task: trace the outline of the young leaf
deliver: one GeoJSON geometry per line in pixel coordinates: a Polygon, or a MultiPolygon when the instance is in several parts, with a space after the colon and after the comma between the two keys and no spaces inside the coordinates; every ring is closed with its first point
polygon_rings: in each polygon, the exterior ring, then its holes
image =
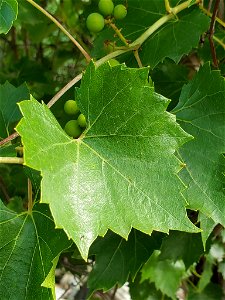
{"type": "MultiPolygon", "coordinates": [[[[205,64],[191,82],[182,89],[180,101],[174,111],[180,124],[184,130],[194,136],[194,139],[189,143],[183,146],[178,152],[179,156],[187,165],[179,174],[182,179],[186,184],[188,188],[184,191],[184,195],[188,202],[191,209],[199,210],[208,217],[212,219],[215,223],[220,223],[225,226],[224,184],[224,180],[225,160],[223,154],[225,151],[225,121],[225,83],[224,78],[220,75],[219,71],[211,71],[209,64],[205,64]]],[[[208,234],[212,233],[210,228],[208,234]]]]}
{"type": "Polygon", "coordinates": [[[24,117],[18,125],[17,130],[22,137],[25,164],[33,168],[41,171],[43,179],[41,189],[41,201],[50,204],[50,208],[57,226],[63,228],[66,232],[76,243],[83,257],[87,258],[90,245],[98,235],[103,235],[110,229],[126,239],[132,227],[149,234],[154,230],[166,232],[170,229],[175,229],[193,232],[199,230],[188,220],[185,209],[185,203],[180,193],[183,188],[183,183],[178,178],[177,173],[181,167],[181,163],[174,155],[175,150],[191,138],[177,124],[173,115],[165,111],[169,101],[165,98],[155,93],[153,87],[147,83],[148,69],[131,69],[119,66],[112,68],[107,63],[95,70],[94,64],[90,64],[84,75],[78,95],[78,105],[82,113],[86,116],[87,128],[80,138],[74,140],[67,136],[47,107],[33,100],[20,103],[20,107],[24,117]]]}
{"type": "Polygon", "coordinates": [[[89,292],[91,294],[96,290],[100,290],[107,291],[118,283],[121,287],[128,279],[128,275],[130,274],[132,279],[134,279],[142,264],[146,262],[155,249],[159,249],[163,235],[158,233],[153,233],[151,237],[144,234],[133,229],[127,241],[117,235],[110,232],[102,239],[95,241],[90,250],[91,254],[96,254],[96,261],[93,269],[89,276],[88,282],[89,292]]]}
{"type": "Polygon", "coordinates": [[[9,31],[12,25],[13,21],[17,18],[18,8],[18,4],[16,0],[0,0],[0,34],[4,33],[5,34],[9,31]]]}
{"type": "Polygon", "coordinates": [[[22,100],[29,99],[29,92],[27,86],[24,84],[20,86],[17,88],[12,85],[8,82],[4,83],[6,84],[0,85],[0,137],[3,138],[7,137],[9,134],[9,127],[10,123],[15,122],[19,120],[21,116],[21,114],[17,105],[18,102],[22,100]]]}
{"type": "Polygon", "coordinates": [[[182,278],[185,274],[185,268],[184,264],[181,260],[174,263],[169,260],[165,260],[161,261],[159,259],[160,251],[155,250],[152,255],[144,266],[141,271],[142,273],[142,282],[146,280],[150,282],[154,282],[157,289],[158,289],[163,293],[175,300],[176,299],[175,295],[179,287],[182,278]]]}
{"type": "Polygon", "coordinates": [[[47,205],[40,205],[31,214],[27,213],[17,214],[5,207],[0,200],[0,289],[0,295],[1,299],[15,299],[19,300],[30,299],[55,299],[54,294],[54,286],[52,281],[52,286],[48,285],[48,289],[41,286],[53,266],[52,262],[63,250],[68,248],[72,244],[66,237],[63,231],[55,230],[55,226],[53,221],[49,215],[49,210],[47,205]]]}

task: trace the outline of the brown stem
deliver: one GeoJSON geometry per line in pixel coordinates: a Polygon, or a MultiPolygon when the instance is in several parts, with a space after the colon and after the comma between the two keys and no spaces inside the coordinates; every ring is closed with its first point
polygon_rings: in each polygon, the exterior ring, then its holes
{"type": "Polygon", "coordinates": [[[217,68],[218,68],[218,62],[217,58],[216,51],[213,39],[214,32],[215,30],[215,26],[216,18],[218,11],[220,0],[216,0],[214,7],[212,16],[210,25],[209,34],[209,40],[211,52],[212,57],[214,66],[217,68]]]}
{"type": "Polygon", "coordinates": [[[20,135],[16,132],[15,132],[6,138],[0,141],[0,146],[5,144],[13,140],[20,135]]]}
{"type": "Polygon", "coordinates": [[[141,67],[142,69],[143,65],[140,58],[138,50],[139,49],[135,50],[134,49],[134,53],[133,51],[136,60],[140,69],[141,67]]]}
{"type": "Polygon", "coordinates": [[[115,287],[111,296],[111,300],[114,300],[116,293],[118,289],[118,283],[115,287]]]}

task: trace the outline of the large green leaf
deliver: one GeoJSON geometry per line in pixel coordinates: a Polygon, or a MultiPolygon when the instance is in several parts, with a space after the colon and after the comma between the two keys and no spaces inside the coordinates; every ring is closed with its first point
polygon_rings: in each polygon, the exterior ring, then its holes
{"type": "Polygon", "coordinates": [[[185,204],[180,192],[184,188],[176,173],[182,168],[181,163],[174,154],[175,150],[191,138],[179,126],[175,121],[175,116],[165,111],[169,101],[165,98],[155,93],[153,87],[147,83],[148,69],[131,69],[119,66],[111,68],[108,64],[103,65],[96,70],[91,63],[84,75],[78,95],[79,107],[87,119],[88,125],[87,129],[79,139],[74,140],[67,136],[47,107],[33,100],[20,103],[20,107],[24,116],[17,128],[24,145],[24,160],[26,165],[41,171],[43,179],[41,189],[41,201],[50,204],[50,208],[57,226],[62,227],[77,245],[83,257],[87,258],[90,245],[98,235],[103,235],[110,229],[126,239],[132,227],[149,234],[154,230],[166,232],[170,229],[184,230],[192,232],[198,230],[189,220],[186,215],[185,204]]]}
{"type": "Polygon", "coordinates": [[[18,4],[16,0],[0,0],[0,34],[2,33],[6,34],[10,29],[14,20],[16,19],[18,11],[18,4]]]}
{"type": "Polygon", "coordinates": [[[154,250],[160,247],[163,235],[158,233],[153,233],[152,236],[147,236],[140,232],[133,230],[129,236],[128,241],[127,241],[111,232],[107,234],[104,238],[95,242],[91,248],[90,252],[96,255],[96,261],[93,269],[89,276],[88,283],[89,291],[90,295],[94,291],[103,289],[103,291],[108,290],[118,283],[121,287],[128,279],[128,275],[130,274],[132,279],[134,279],[142,264],[146,262],[154,250]]]}
{"type": "Polygon", "coordinates": [[[27,86],[24,84],[20,86],[17,88],[12,85],[8,82],[4,83],[6,84],[0,85],[0,137],[3,138],[7,137],[9,133],[9,127],[10,123],[15,122],[19,120],[21,116],[21,114],[17,105],[16,106],[17,102],[18,102],[22,100],[29,99],[29,94],[27,86]]]}
{"type": "Polygon", "coordinates": [[[210,218],[216,223],[220,223],[225,226],[225,213],[224,180],[225,160],[223,154],[225,151],[225,83],[224,78],[220,75],[219,71],[211,71],[209,64],[205,64],[191,82],[183,88],[179,103],[174,110],[178,120],[184,130],[194,136],[194,139],[189,143],[183,146],[178,152],[180,158],[183,159],[187,166],[180,172],[180,176],[187,186],[187,188],[184,192],[185,197],[189,203],[190,208],[201,211],[205,215],[210,218]]]}
{"type": "Polygon", "coordinates": [[[175,295],[180,285],[182,278],[185,274],[185,268],[184,264],[181,260],[179,261],[173,262],[169,260],[165,260],[161,261],[159,258],[160,252],[156,250],[149,259],[143,267],[141,271],[142,273],[142,282],[146,280],[150,282],[154,282],[157,289],[158,289],[164,294],[165,294],[173,299],[177,299],[175,295]]]}
{"type": "Polygon", "coordinates": [[[63,231],[55,230],[55,225],[50,215],[47,205],[40,205],[31,214],[27,213],[17,214],[5,207],[0,200],[0,297],[5,300],[10,299],[15,300],[36,299],[34,300],[49,299],[55,299],[54,294],[54,280],[45,285],[48,287],[41,286],[53,266],[52,262],[62,251],[71,245],[63,231]]]}
{"type": "MultiPolygon", "coordinates": [[[[139,52],[141,60],[144,65],[149,65],[153,68],[167,57],[178,63],[183,55],[189,53],[191,49],[198,46],[199,41],[201,34],[205,32],[209,27],[210,18],[203,14],[199,8],[196,6],[194,7],[188,8],[155,31],[144,43],[139,52]]],[[[122,32],[126,39],[133,42],[137,38],[146,30],[164,15],[166,15],[165,2],[157,0],[144,0],[140,1],[132,0],[128,0],[128,13],[125,19],[117,23],[118,28],[122,28],[122,32]]],[[[94,55],[101,56],[104,52],[104,42],[107,40],[113,40],[114,35],[112,29],[108,29],[99,34],[99,36],[95,42],[95,46],[94,55]]],[[[127,59],[128,66],[131,63],[130,59],[133,58],[133,55],[127,59]]],[[[179,1],[173,1],[174,5],[179,1]]]]}

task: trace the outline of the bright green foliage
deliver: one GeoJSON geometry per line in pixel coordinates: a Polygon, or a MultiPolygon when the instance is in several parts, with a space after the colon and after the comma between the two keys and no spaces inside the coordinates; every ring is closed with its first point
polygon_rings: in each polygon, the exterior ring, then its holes
{"type": "Polygon", "coordinates": [[[42,197],[41,202],[49,203],[56,225],[65,229],[69,237],[72,237],[81,252],[82,256],[86,258],[91,244],[98,235],[104,235],[108,228],[126,238],[133,227],[149,234],[154,230],[166,232],[170,229],[192,232],[199,230],[186,217],[185,204],[180,192],[184,187],[177,174],[181,167],[181,163],[174,155],[175,150],[191,138],[176,123],[174,115],[170,114],[165,111],[169,101],[156,93],[151,85],[147,83],[148,69],[131,69],[119,66],[112,68],[107,64],[101,65],[96,71],[92,62],[87,69],[82,80],[77,99],[81,112],[87,117],[88,127],[82,139],[72,140],[66,135],[47,107],[35,101],[25,101],[19,105],[24,117],[17,127],[19,133],[25,146],[24,153],[25,164],[42,172],[42,197]]]}
{"type": "Polygon", "coordinates": [[[187,233],[176,231],[171,231],[168,237],[164,238],[160,251],[161,251],[159,258],[161,260],[169,259],[175,262],[178,260],[182,259],[187,269],[195,262],[199,262],[198,261],[200,257],[204,252],[200,233],[196,234],[187,233]]]}
{"type": "Polygon", "coordinates": [[[146,280],[150,281],[155,283],[156,288],[161,290],[163,294],[165,294],[174,300],[177,299],[175,295],[180,285],[182,277],[185,275],[185,268],[184,264],[181,260],[174,262],[167,260],[159,260],[160,251],[156,250],[149,259],[141,270],[142,274],[142,282],[146,280]]]}
{"type": "Polygon", "coordinates": [[[158,233],[153,233],[152,236],[147,236],[140,232],[133,230],[129,236],[128,241],[127,241],[111,232],[106,235],[103,239],[96,240],[90,250],[91,254],[95,254],[96,258],[96,262],[92,271],[89,276],[88,285],[90,294],[97,289],[102,289],[105,291],[117,284],[122,285],[128,280],[129,273],[133,280],[143,263],[144,264],[155,249],[159,249],[163,235],[158,233]]]}
{"type": "Polygon", "coordinates": [[[113,13],[114,5],[112,1],[113,0],[100,0],[98,6],[99,10],[104,16],[111,15],[113,13]]]}
{"type": "Polygon", "coordinates": [[[125,6],[121,4],[117,5],[116,5],[114,9],[113,14],[114,18],[120,20],[120,19],[124,19],[125,18],[127,14],[127,10],[125,6]]]}
{"type": "Polygon", "coordinates": [[[8,136],[12,130],[12,128],[10,128],[10,124],[11,124],[19,120],[21,116],[21,114],[17,105],[18,102],[25,99],[29,99],[29,93],[26,85],[24,84],[17,88],[10,84],[11,83],[6,82],[5,84],[1,85],[0,86],[0,138],[4,138],[8,136]]]}
{"type": "Polygon", "coordinates": [[[5,34],[9,31],[11,27],[14,20],[16,19],[18,11],[18,4],[16,0],[0,0],[0,34],[4,33],[5,34]]]}
{"type": "Polygon", "coordinates": [[[187,165],[180,173],[180,176],[187,186],[184,195],[188,202],[191,209],[199,210],[208,217],[210,217],[216,223],[220,223],[225,226],[225,208],[224,201],[225,199],[223,190],[224,184],[224,177],[223,173],[225,169],[225,160],[223,154],[225,151],[225,121],[225,83],[224,78],[220,75],[219,71],[211,71],[209,64],[205,64],[191,82],[183,88],[181,93],[180,102],[174,110],[178,120],[184,130],[195,137],[189,144],[185,145],[178,152],[178,157],[182,158],[187,165]]]}
{"type": "Polygon", "coordinates": [[[77,103],[75,100],[67,100],[64,105],[64,110],[66,114],[71,115],[76,115],[79,111],[77,103]]]}
{"type": "Polygon", "coordinates": [[[54,223],[49,213],[48,207],[44,205],[35,207],[32,214],[25,213],[17,214],[5,207],[0,200],[0,234],[1,238],[0,245],[0,295],[1,299],[23,300],[26,299],[46,299],[51,300],[55,299],[54,294],[54,277],[47,287],[42,286],[43,282],[52,268],[52,260],[56,258],[63,250],[68,248],[72,244],[66,237],[62,230],[56,230],[54,223]]]}
{"type": "Polygon", "coordinates": [[[87,125],[86,119],[84,115],[82,114],[79,115],[77,120],[80,127],[85,128],[87,125]]]}
{"type": "Polygon", "coordinates": [[[72,137],[76,138],[80,136],[81,132],[82,132],[80,126],[79,128],[79,124],[77,120],[71,120],[67,122],[64,129],[67,134],[72,137]]]}
{"type": "Polygon", "coordinates": [[[87,28],[88,28],[90,32],[98,33],[99,32],[104,28],[105,22],[103,16],[98,13],[91,13],[87,18],[86,22],[87,28]]]}

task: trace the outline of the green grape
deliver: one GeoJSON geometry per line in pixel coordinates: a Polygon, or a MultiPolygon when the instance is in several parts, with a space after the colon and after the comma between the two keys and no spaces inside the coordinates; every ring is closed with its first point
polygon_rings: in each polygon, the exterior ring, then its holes
{"type": "Polygon", "coordinates": [[[75,100],[67,100],[64,105],[64,110],[66,114],[71,115],[76,115],[78,112],[79,111],[77,103],[75,100]]]}
{"type": "Polygon", "coordinates": [[[113,0],[100,0],[98,6],[99,10],[104,16],[111,15],[113,13],[114,5],[112,1],[113,0]]]}
{"type": "Polygon", "coordinates": [[[125,18],[127,14],[127,10],[125,6],[121,4],[115,6],[113,14],[115,19],[121,19],[125,18]]]}
{"type": "Polygon", "coordinates": [[[82,132],[82,131],[79,125],[77,120],[71,120],[67,122],[64,129],[66,133],[70,136],[75,138],[79,137],[82,132]]]}
{"type": "Polygon", "coordinates": [[[86,126],[87,125],[85,116],[82,114],[80,114],[77,120],[80,127],[81,127],[85,128],[86,126]]]}
{"type": "Polygon", "coordinates": [[[115,59],[112,59],[108,60],[108,61],[111,67],[113,67],[121,64],[120,63],[120,62],[115,59]]]}
{"type": "Polygon", "coordinates": [[[101,31],[104,27],[105,23],[104,19],[102,15],[98,13],[92,13],[87,17],[86,24],[86,25],[89,31],[92,32],[96,33],[101,31]]]}

